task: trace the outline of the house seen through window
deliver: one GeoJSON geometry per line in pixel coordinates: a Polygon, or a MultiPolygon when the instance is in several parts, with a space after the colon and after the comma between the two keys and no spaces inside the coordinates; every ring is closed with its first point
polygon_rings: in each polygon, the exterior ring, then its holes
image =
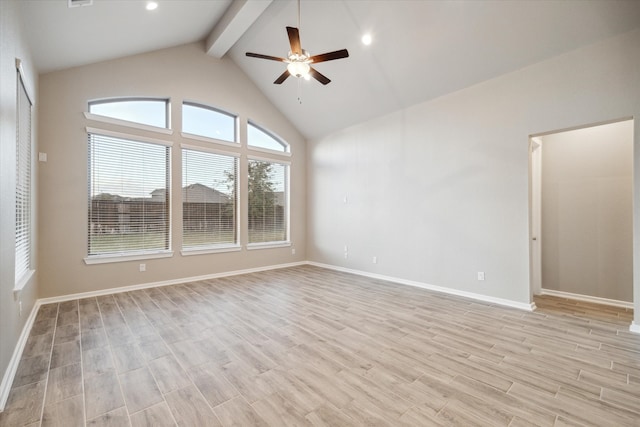
{"type": "Polygon", "coordinates": [[[169,165],[170,146],[104,135],[97,133],[88,133],[88,167],[89,183],[88,206],[88,255],[130,254],[168,250],[170,225],[169,165]]]}
{"type": "Polygon", "coordinates": [[[238,243],[237,220],[237,187],[238,157],[233,155],[221,154],[191,149],[182,149],[182,175],[183,249],[198,249],[234,245],[238,243]]]}

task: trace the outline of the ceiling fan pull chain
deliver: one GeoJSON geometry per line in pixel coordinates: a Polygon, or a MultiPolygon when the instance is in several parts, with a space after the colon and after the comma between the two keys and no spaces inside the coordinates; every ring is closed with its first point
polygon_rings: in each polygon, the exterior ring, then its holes
{"type": "Polygon", "coordinates": [[[302,79],[298,79],[298,101],[301,106],[302,102],[302,87],[301,82],[302,84],[302,79]]]}

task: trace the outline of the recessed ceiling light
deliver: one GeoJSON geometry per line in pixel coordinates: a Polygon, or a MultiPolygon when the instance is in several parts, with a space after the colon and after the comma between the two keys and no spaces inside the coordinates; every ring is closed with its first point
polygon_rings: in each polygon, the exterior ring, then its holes
{"type": "Polygon", "coordinates": [[[371,34],[367,33],[368,34],[364,34],[361,39],[362,43],[367,46],[371,44],[372,42],[372,38],[371,34]]]}
{"type": "Polygon", "coordinates": [[[158,3],[154,1],[148,1],[146,5],[146,10],[151,11],[157,9],[158,5],[158,3]]]}

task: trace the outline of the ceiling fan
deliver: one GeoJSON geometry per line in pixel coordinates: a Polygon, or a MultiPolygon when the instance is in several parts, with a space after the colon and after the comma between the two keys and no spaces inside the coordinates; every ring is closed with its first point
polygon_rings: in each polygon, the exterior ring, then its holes
{"type": "MultiPolygon", "coordinates": [[[[292,27],[286,27],[287,32],[290,44],[290,50],[287,58],[283,58],[255,53],[247,52],[246,56],[282,62],[287,64],[287,68],[274,82],[274,84],[282,84],[289,76],[302,77],[308,79],[312,77],[324,85],[328,84],[332,81],[311,66],[313,64],[349,57],[348,51],[345,49],[312,56],[307,51],[302,49],[301,46],[298,28],[292,27]]],[[[298,26],[300,26],[300,2],[298,1],[298,26]]]]}

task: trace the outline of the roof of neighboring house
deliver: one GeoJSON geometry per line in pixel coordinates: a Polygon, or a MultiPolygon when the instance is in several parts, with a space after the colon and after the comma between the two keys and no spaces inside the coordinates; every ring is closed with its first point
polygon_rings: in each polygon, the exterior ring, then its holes
{"type": "MultiPolygon", "coordinates": [[[[199,183],[195,183],[182,188],[182,198],[183,202],[192,203],[229,203],[230,199],[230,196],[219,191],[199,183]]],[[[160,199],[164,199],[166,189],[156,189],[151,194],[153,199],[157,200],[160,199]]]]}

